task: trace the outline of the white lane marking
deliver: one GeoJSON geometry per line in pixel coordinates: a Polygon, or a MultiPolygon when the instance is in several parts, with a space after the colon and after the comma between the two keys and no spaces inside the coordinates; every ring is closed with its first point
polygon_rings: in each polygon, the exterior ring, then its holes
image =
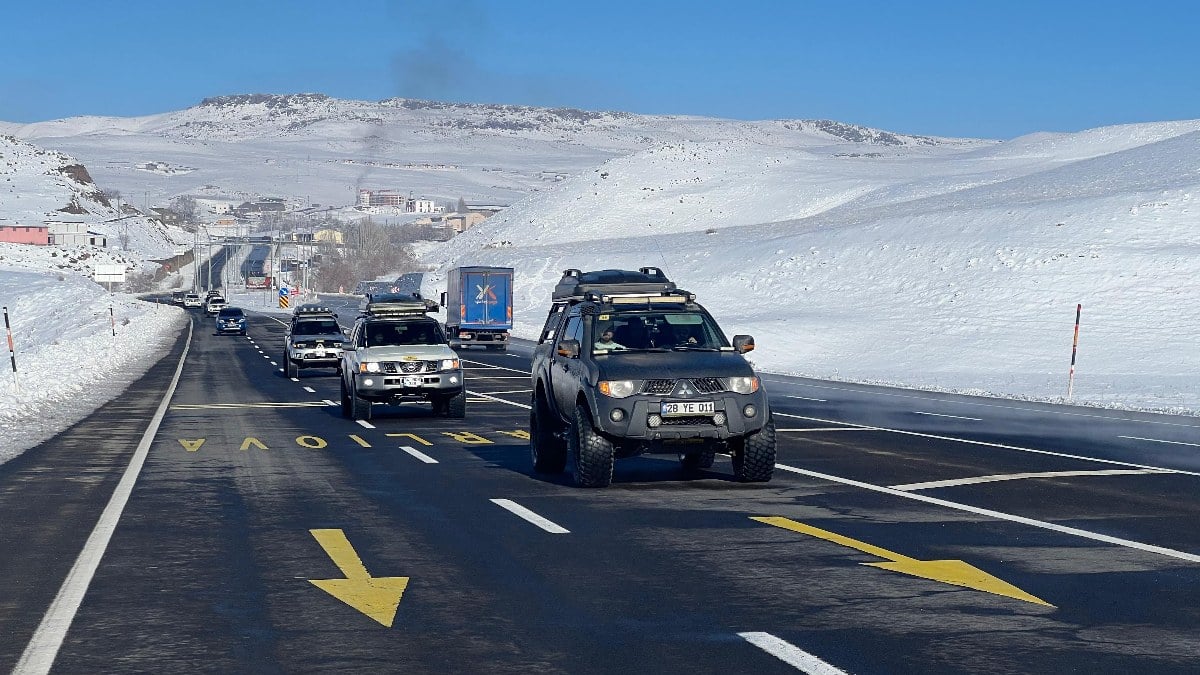
{"type": "Polygon", "coordinates": [[[1029,479],[1068,477],[1112,476],[1129,475],[1172,474],[1176,472],[1171,471],[1144,469],[1116,469],[1112,470],[1078,471],[1037,472],[992,475],[897,485],[888,486],[895,490],[910,491],[1005,481],[1029,479]]]}
{"type": "Polygon", "coordinates": [[[364,420],[358,420],[355,422],[361,426],[368,429],[375,429],[376,427],[368,422],[364,420]]]}
{"type": "Polygon", "coordinates": [[[1092,457],[982,441],[881,427],[876,427],[777,412],[772,412],[776,416],[785,417],[832,424],[841,424],[861,429],[865,429],[918,437],[955,442],[971,445],[984,446],[1030,453],[1140,469],[1148,469],[1194,476],[1200,476],[1200,472],[1196,472],[1149,465],[1145,465],[1092,457]]]}
{"type": "Polygon", "coordinates": [[[955,419],[958,419],[972,421],[982,421],[982,418],[977,418],[944,414],[917,411],[913,414],[955,419]]]}
{"type": "Polygon", "coordinates": [[[494,376],[488,375],[472,374],[472,379],[475,380],[479,379],[490,380],[506,380],[510,379],[530,381],[530,375],[520,376],[494,376]]]}
{"type": "Polygon", "coordinates": [[[487,392],[488,394],[493,395],[502,395],[522,393],[531,393],[533,389],[517,389],[519,390],[499,391],[487,392]]]}
{"type": "Polygon", "coordinates": [[[501,370],[518,373],[521,373],[527,376],[531,374],[530,370],[517,369],[494,365],[476,361],[471,361],[463,359],[464,363],[470,363],[487,367],[484,369],[490,369],[501,370]]]}
{"type": "Polygon", "coordinates": [[[517,358],[524,358],[524,355],[511,353],[506,355],[510,356],[508,357],[517,358]]]}
{"type": "Polygon", "coordinates": [[[417,459],[427,464],[435,464],[439,463],[437,460],[409,446],[402,446],[401,449],[417,459]]]}
{"type": "Polygon", "coordinates": [[[1195,447],[1200,447],[1200,444],[1165,440],[1157,439],[1128,436],[1118,436],[1118,438],[1125,439],[1159,443],[1195,447]]]}
{"type": "Polygon", "coordinates": [[[508,499],[490,499],[491,502],[546,531],[555,534],[561,534],[570,533],[568,530],[520,505],[508,499]]]}
{"type": "Polygon", "coordinates": [[[139,443],[115,490],[80,553],[14,669],[13,674],[30,675],[48,673],[78,610],[110,541],[147,457],[149,450],[176,390],[192,342],[193,330],[191,322],[181,358],[167,390],[139,443]]]}
{"type": "Polygon", "coordinates": [[[294,382],[299,382],[299,381],[298,377],[291,377],[290,380],[294,382]]]}
{"type": "Polygon", "coordinates": [[[1049,530],[1082,538],[1135,549],[1192,562],[1200,562],[1200,555],[1115,537],[1011,514],[904,491],[781,464],[776,464],[776,469],[842,484],[975,514],[1049,530]]]}
{"type": "Polygon", "coordinates": [[[312,389],[314,388],[308,386],[304,386],[303,389],[308,392],[311,393],[315,393],[315,389],[312,389]]]}
{"type": "Polygon", "coordinates": [[[279,365],[276,363],[278,362],[273,361],[270,361],[270,365],[275,366],[279,365]]]}
{"type": "MultiPolygon", "coordinates": [[[[813,428],[776,429],[777,432],[829,432],[852,431],[872,431],[872,429],[868,429],[841,427],[831,427],[823,428],[815,427],[813,428]]],[[[774,414],[778,415],[781,413],[776,413],[774,414]]]]}
{"type": "Polygon", "coordinates": [[[263,357],[265,359],[270,359],[270,357],[264,354],[263,357]]]}
{"type": "MultiPolygon", "coordinates": [[[[994,403],[985,403],[961,400],[949,401],[959,405],[1053,414],[1067,416],[1091,418],[1114,421],[1131,422],[1167,426],[1173,426],[1200,429],[1200,424],[1188,424],[1147,419],[1138,419],[1091,413],[1084,413],[1023,407],[1014,405],[1005,405],[994,403]]],[[[764,381],[812,388],[872,395],[886,397],[925,400],[941,392],[928,392],[924,396],[873,391],[852,388],[807,384],[784,380],[773,379],[763,377],[764,381]]],[[[942,393],[946,397],[953,396],[952,394],[942,393]]],[[[940,398],[939,401],[947,402],[946,398],[940,398]]]]}
{"type": "Polygon", "coordinates": [[[334,401],[327,399],[326,399],[322,402],[329,406],[335,406],[340,404],[334,402],[334,401]]]}
{"type": "Polygon", "coordinates": [[[826,399],[813,398],[795,395],[785,395],[784,397],[788,398],[818,402],[827,402],[826,399]]]}
{"type": "Polygon", "coordinates": [[[847,675],[844,671],[797,647],[769,633],[761,632],[744,632],[737,635],[753,645],[802,672],[812,675],[847,675]]]}
{"type": "Polygon", "coordinates": [[[532,405],[528,404],[517,403],[478,392],[468,390],[468,394],[472,396],[481,397],[496,402],[504,403],[510,405],[526,409],[530,409],[532,405]]]}

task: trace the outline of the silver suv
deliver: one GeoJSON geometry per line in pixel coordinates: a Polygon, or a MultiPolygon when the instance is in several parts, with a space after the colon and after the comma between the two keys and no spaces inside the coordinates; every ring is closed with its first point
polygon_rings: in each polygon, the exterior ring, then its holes
{"type": "Polygon", "coordinates": [[[349,419],[369,420],[373,403],[430,402],[435,415],[457,418],[465,418],[466,398],[462,367],[458,356],[450,347],[440,324],[425,313],[437,311],[438,305],[414,295],[369,296],[362,315],[355,323],[342,357],[341,402],[343,416],[349,419]]]}
{"type": "Polygon", "coordinates": [[[301,368],[333,368],[340,372],[342,353],[346,336],[331,308],[319,305],[307,304],[297,307],[294,311],[289,330],[285,335],[285,342],[283,359],[287,377],[297,377],[301,368]]]}

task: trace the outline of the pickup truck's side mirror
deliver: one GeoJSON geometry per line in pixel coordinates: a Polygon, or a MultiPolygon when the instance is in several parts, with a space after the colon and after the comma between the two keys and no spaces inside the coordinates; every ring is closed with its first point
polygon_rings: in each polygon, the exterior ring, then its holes
{"type": "Polygon", "coordinates": [[[343,334],[348,336],[351,330],[347,327],[343,327],[342,326],[341,331],[343,334]]]}
{"type": "Polygon", "coordinates": [[[753,337],[749,335],[735,335],[733,338],[733,345],[736,352],[742,354],[754,350],[755,346],[755,342],[753,337]]]}
{"type": "Polygon", "coordinates": [[[580,345],[577,339],[567,339],[565,340],[561,340],[558,344],[557,353],[561,356],[569,358],[578,358],[580,351],[580,345]]]}

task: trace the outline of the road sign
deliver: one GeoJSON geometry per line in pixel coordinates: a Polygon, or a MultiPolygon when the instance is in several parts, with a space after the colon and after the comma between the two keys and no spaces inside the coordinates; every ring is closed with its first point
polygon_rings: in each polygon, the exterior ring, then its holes
{"type": "Polygon", "coordinates": [[[124,265],[118,264],[99,264],[96,265],[93,277],[96,282],[100,283],[105,282],[120,283],[124,283],[126,279],[126,270],[124,265]]]}
{"type": "Polygon", "coordinates": [[[281,286],[279,289],[279,308],[288,308],[290,301],[289,289],[285,286],[281,286]]]}

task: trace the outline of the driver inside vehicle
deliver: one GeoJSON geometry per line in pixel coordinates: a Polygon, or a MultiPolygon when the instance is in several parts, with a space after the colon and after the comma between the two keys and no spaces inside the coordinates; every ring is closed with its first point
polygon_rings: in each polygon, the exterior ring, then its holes
{"type": "Polygon", "coordinates": [[[610,328],[604,328],[600,334],[600,339],[594,343],[594,351],[613,351],[627,349],[622,345],[613,341],[613,330],[610,328]]]}

